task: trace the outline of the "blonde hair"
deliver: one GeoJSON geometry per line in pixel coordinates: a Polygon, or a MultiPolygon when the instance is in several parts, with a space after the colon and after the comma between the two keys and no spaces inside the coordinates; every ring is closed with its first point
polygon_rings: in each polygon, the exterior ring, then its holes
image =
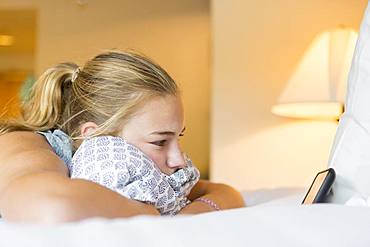
{"type": "Polygon", "coordinates": [[[61,63],[47,70],[35,83],[27,100],[22,105],[22,113],[20,119],[6,122],[0,126],[0,134],[18,130],[41,131],[58,128],[64,131],[73,139],[81,139],[79,128],[81,124],[91,121],[98,125],[98,129],[94,132],[94,136],[106,134],[115,135],[120,127],[129,119],[139,105],[149,99],[156,96],[178,95],[178,87],[172,78],[158,65],[146,57],[132,52],[109,51],[98,55],[86,63],[81,70],[75,63],[61,63]]]}

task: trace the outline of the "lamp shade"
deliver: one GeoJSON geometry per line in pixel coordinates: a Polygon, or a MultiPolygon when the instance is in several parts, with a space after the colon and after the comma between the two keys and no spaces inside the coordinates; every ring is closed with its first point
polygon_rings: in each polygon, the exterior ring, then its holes
{"type": "Polygon", "coordinates": [[[287,117],[311,119],[338,119],[343,111],[347,79],[357,38],[357,32],[352,29],[346,28],[337,28],[322,33],[317,36],[304,54],[301,60],[278,99],[277,104],[272,107],[272,112],[278,115],[287,117]]]}

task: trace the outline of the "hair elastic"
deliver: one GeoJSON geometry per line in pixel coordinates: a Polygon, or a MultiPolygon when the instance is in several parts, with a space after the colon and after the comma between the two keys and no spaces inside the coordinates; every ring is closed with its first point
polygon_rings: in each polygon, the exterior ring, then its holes
{"type": "Polygon", "coordinates": [[[79,67],[77,68],[76,68],[72,74],[71,82],[73,83],[77,78],[80,72],[81,71],[79,67]]]}
{"type": "Polygon", "coordinates": [[[222,210],[221,209],[215,202],[211,200],[206,198],[200,197],[201,198],[197,198],[193,201],[197,201],[202,202],[208,205],[214,209],[216,211],[222,210]]]}

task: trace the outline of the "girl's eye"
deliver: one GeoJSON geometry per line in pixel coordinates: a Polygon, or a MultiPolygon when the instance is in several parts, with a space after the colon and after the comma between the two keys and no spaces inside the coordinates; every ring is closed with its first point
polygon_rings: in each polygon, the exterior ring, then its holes
{"type": "Polygon", "coordinates": [[[164,145],[166,142],[166,140],[160,140],[162,141],[151,142],[151,144],[158,146],[164,146],[164,145]]]}

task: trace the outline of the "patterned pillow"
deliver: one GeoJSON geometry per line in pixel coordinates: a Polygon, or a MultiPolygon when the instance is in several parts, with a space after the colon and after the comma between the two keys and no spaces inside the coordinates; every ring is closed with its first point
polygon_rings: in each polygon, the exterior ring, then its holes
{"type": "Polygon", "coordinates": [[[192,165],[191,159],[186,159],[186,167],[178,170],[169,176],[161,172],[154,162],[141,151],[120,137],[106,136],[100,136],[85,140],[76,151],[69,166],[70,174],[71,178],[75,178],[86,179],[102,185],[128,198],[140,201],[154,205],[162,215],[174,215],[190,202],[187,197],[194,185],[198,182],[200,175],[198,169],[192,165]]]}

